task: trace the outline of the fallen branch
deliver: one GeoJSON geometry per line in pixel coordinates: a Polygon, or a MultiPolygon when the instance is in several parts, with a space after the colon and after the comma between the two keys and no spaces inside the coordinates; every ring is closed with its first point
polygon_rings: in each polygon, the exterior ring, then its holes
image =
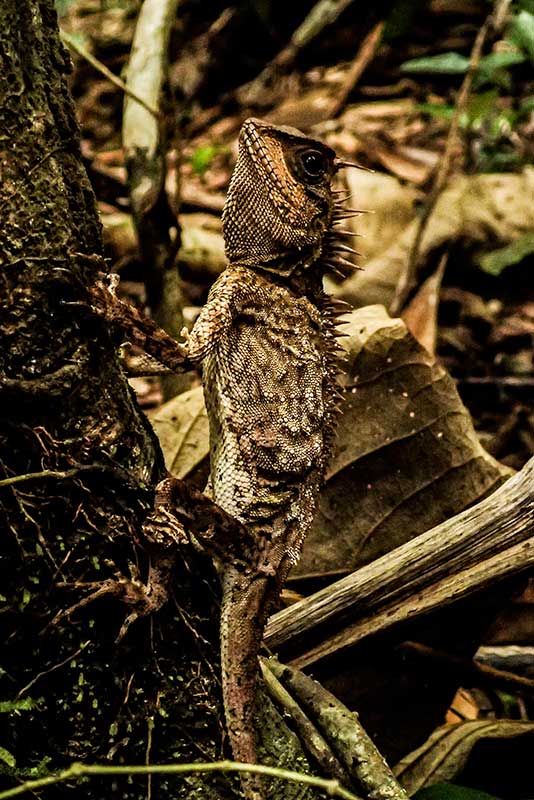
{"type": "Polygon", "coordinates": [[[301,667],[309,665],[370,635],[384,631],[399,623],[455,602],[498,581],[534,566],[534,457],[522,469],[490,496],[469,509],[453,517],[306,599],[274,615],[267,628],[265,639],[268,648],[275,649],[291,643],[292,663],[301,667]]]}

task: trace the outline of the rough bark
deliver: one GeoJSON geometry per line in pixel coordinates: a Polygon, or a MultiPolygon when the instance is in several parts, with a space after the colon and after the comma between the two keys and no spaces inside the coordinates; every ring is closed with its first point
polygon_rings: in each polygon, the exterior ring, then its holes
{"type": "MultiPolygon", "coordinates": [[[[81,301],[100,266],[101,235],[94,197],[79,158],[79,135],[66,83],[71,64],[58,36],[55,12],[49,0],[4,0],[0,8],[0,41],[2,112],[0,116],[1,206],[0,427],[0,480],[48,470],[48,474],[0,486],[0,584],[1,698],[3,705],[0,746],[16,760],[0,763],[0,787],[66,765],[73,760],[141,763],[214,758],[221,754],[222,730],[216,675],[216,591],[209,566],[190,553],[177,566],[172,599],[158,615],[135,622],[119,645],[114,641],[132,606],[119,598],[138,588],[141,601],[150,561],[158,557],[142,537],[142,523],[151,505],[153,484],[163,476],[163,463],[155,436],[134,401],[106,329],[71,301],[81,301]],[[112,590],[67,615],[61,613],[104,585],[112,590]],[[119,576],[138,578],[139,583],[115,582],[119,576]]],[[[53,796],[147,798],[147,779],[55,787],[53,796]]],[[[207,786],[219,785],[227,796],[231,779],[217,778],[173,783],[175,797],[205,796],[207,786]]],[[[169,797],[165,778],[152,779],[159,796],[169,797]]]]}
{"type": "MultiPolygon", "coordinates": [[[[153,506],[154,485],[166,474],[156,436],[138,407],[121,369],[107,326],[87,311],[87,290],[103,267],[101,233],[93,194],[80,161],[78,130],[66,82],[71,64],[59,38],[52,0],[5,0],[0,6],[0,96],[1,229],[0,238],[0,533],[0,714],[0,789],[62,768],[74,761],[131,764],[210,761],[227,755],[219,681],[218,581],[209,560],[187,546],[168,548],[163,540],[148,536],[143,526],[153,506]],[[168,587],[170,599],[152,612],[168,587]]],[[[207,776],[98,779],[53,787],[53,797],[179,798],[236,798],[240,782],[236,774],[214,774],[207,776]]],[[[305,761],[300,745],[268,701],[262,703],[263,760],[289,767],[305,761]]],[[[316,794],[301,786],[272,781],[270,798],[310,798],[316,794]]]]}

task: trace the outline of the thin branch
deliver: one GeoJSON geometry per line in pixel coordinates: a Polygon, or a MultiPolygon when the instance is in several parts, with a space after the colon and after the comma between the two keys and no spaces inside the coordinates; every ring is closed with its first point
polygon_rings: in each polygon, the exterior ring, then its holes
{"type": "Polygon", "coordinates": [[[380,44],[385,23],[380,20],[372,29],[363,40],[353,61],[345,76],[337,96],[330,112],[331,117],[334,118],[338,116],[344,107],[349,96],[369,64],[372,60],[380,44]]]}
{"type": "Polygon", "coordinates": [[[506,691],[534,696],[534,680],[528,678],[509,671],[500,669],[481,663],[475,659],[471,660],[456,656],[450,653],[435,649],[420,642],[407,641],[402,644],[402,648],[441,664],[454,671],[464,680],[475,681],[474,686],[480,683],[484,686],[490,686],[500,688],[506,691]]]}
{"type": "Polygon", "coordinates": [[[0,800],[7,800],[33,790],[75,779],[91,776],[143,775],[164,774],[187,775],[197,773],[230,772],[260,774],[296,783],[317,787],[331,796],[349,800],[361,800],[357,796],[342,787],[337,780],[324,779],[289,770],[263,765],[247,764],[225,760],[219,762],[184,764],[116,766],[102,765],[87,765],[75,763],[60,772],[38,779],[27,781],[13,788],[0,792],[0,800]]]}
{"type": "Polygon", "coordinates": [[[471,51],[469,66],[460,88],[454,114],[450,126],[443,155],[440,160],[438,169],[430,195],[422,214],[411,250],[405,274],[400,279],[390,309],[392,315],[399,314],[415,284],[421,243],[431,215],[450,175],[453,155],[460,140],[459,133],[461,117],[464,113],[471,90],[473,80],[479,65],[484,45],[487,37],[494,24],[494,20],[502,3],[497,0],[494,10],[486,19],[477,34],[471,51]]]}
{"type": "Polygon", "coordinates": [[[62,479],[72,477],[84,471],[102,469],[101,465],[85,465],[64,471],[50,470],[45,470],[38,472],[17,475],[6,478],[0,480],[0,488],[32,480],[49,478],[62,479]]]}
{"type": "Polygon", "coordinates": [[[89,643],[90,640],[87,640],[74,652],[58,663],[47,669],[39,672],[36,676],[17,693],[16,697],[17,701],[24,694],[41,678],[55,671],[75,659],[85,648],[89,643]]]}
{"type": "Polygon", "coordinates": [[[131,89],[117,76],[112,72],[99,60],[93,55],[71,35],[65,31],[61,31],[60,34],[62,41],[75,51],[105,77],[118,88],[142,106],[155,117],[158,119],[161,117],[159,110],[148,103],[135,92],[131,89]]]}

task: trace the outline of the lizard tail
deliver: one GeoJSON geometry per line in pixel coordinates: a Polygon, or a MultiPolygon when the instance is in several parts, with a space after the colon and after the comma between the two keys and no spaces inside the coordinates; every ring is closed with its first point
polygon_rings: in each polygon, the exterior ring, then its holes
{"type": "MultiPolygon", "coordinates": [[[[227,729],[234,760],[247,763],[257,763],[257,739],[255,725],[256,697],[258,674],[258,657],[267,616],[265,612],[265,599],[266,593],[265,578],[247,578],[226,575],[223,581],[223,595],[221,611],[221,664],[223,697],[227,729]]],[[[247,800],[264,800],[265,794],[260,775],[241,773],[242,789],[247,800]]]]}

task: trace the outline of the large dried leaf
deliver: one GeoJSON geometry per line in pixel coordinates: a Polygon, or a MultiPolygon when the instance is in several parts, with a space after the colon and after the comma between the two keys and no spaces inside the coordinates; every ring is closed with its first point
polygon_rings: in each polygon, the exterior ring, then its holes
{"type": "Polygon", "coordinates": [[[202,387],[197,387],[177,396],[163,405],[155,412],[149,415],[150,420],[158,436],[165,460],[166,467],[175,477],[186,478],[207,458],[209,451],[209,432],[207,416],[204,404],[202,387]]]}
{"type": "MultiPolygon", "coordinates": [[[[511,242],[534,229],[534,168],[526,167],[521,174],[486,174],[471,176],[458,176],[452,180],[438,200],[426,226],[419,248],[419,261],[424,262],[429,253],[446,244],[460,239],[477,244],[482,243],[493,250],[496,242],[504,244],[511,242]]],[[[341,295],[355,305],[381,303],[387,306],[392,300],[399,277],[406,271],[420,222],[413,212],[411,219],[388,248],[370,256],[364,271],[348,279],[342,286],[341,295]]],[[[354,170],[347,177],[354,196],[354,204],[358,205],[360,196],[358,185],[362,183],[361,197],[367,198],[369,178],[362,180],[354,170]]],[[[382,226],[387,233],[390,223],[387,210],[377,206],[373,224],[376,228],[378,239],[382,226]]],[[[360,220],[356,220],[355,228],[363,230],[360,220]]]]}
{"type": "Polygon", "coordinates": [[[436,729],[421,747],[404,757],[393,770],[399,781],[410,795],[425,787],[445,781],[450,781],[460,774],[466,765],[474,746],[483,739],[507,739],[527,735],[534,737],[534,721],[498,720],[491,719],[468,721],[453,725],[446,725],[436,729]]]}
{"type": "Polygon", "coordinates": [[[345,329],[349,336],[345,341],[349,352],[346,397],[339,425],[336,452],[328,473],[319,511],[295,573],[302,574],[355,569],[441,522],[481,499],[510,475],[510,471],[486,453],[479,443],[469,414],[461,402],[454,383],[444,368],[416,342],[400,319],[391,319],[382,306],[371,306],[353,312],[345,329]]]}
{"type": "Polygon", "coordinates": [[[415,189],[402,184],[397,178],[377,172],[371,173],[358,170],[346,170],[347,183],[352,194],[348,204],[357,208],[372,212],[355,218],[353,229],[364,238],[357,243],[366,260],[364,264],[367,273],[367,264],[394,244],[404,232],[415,216],[415,204],[421,194],[415,189]]]}

